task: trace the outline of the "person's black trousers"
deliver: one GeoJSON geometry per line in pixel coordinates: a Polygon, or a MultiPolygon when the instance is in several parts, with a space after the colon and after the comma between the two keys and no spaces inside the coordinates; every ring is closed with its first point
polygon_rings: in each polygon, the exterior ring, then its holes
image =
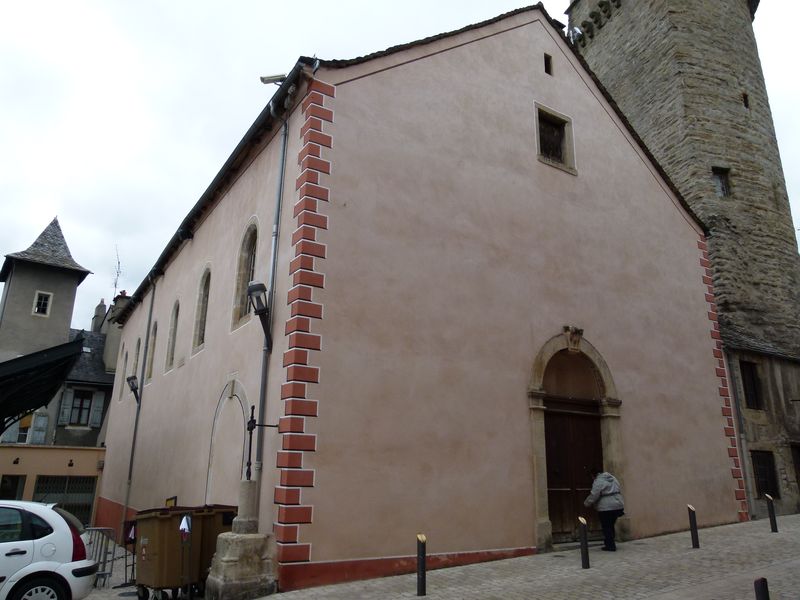
{"type": "Polygon", "coordinates": [[[602,529],[604,538],[604,547],[610,550],[616,550],[615,537],[615,531],[614,527],[617,519],[625,513],[621,508],[616,510],[602,511],[598,511],[598,514],[602,529]]]}

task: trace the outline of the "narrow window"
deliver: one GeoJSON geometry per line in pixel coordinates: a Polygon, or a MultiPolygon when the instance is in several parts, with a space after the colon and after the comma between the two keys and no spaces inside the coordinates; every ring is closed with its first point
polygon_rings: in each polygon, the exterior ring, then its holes
{"type": "Polygon", "coordinates": [[[742,102],[745,108],[749,109],[750,108],[749,95],[743,91],[742,96],[742,102]]]}
{"type": "Polygon", "coordinates": [[[152,378],[153,367],[152,369],[153,364],[155,349],[157,338],[157,323],[154,323],[152,329],[151,339],[149,343],[148,354],[146,358],[147,363],[146,368],[146,381],[150,381],[152,378]]]}
{"type": "Polygon", "coordinates": [[[740,361],[740,370],[745,400],[745,404],[747,408],[758,410],[765,410],[760,388],[760,383],[757,370],[757,364],[745,361],[740,361]]]}
{"type": "Polygon", "coordinates": [[[40,316],[48,316],[50,311],[52,295],[52,293],[37,291],[35,295],[32,314],[40,316]]]}
{"type": "Polygon", "coordinates": [[[123,365],[122,372],[120,380],[119,388],[118,399],[122,400],[124,390],[129,388],[126,381],[127,370],[128,358],[128,352],[126,351],[124,355],[123,365]]]}
{"type": "Polygon", "coordinates": [[[93,395],[92,391],[86,390],[75,390],[74,393],[69,424],[72,425],[84,426],[88,425],[92,399],[93,395]]]}
{"type": "Polygon", "coordinates": [[[254,277],[257,234],[257,229],[255,225],[250,225],[245,233],[241,247],[238,262],[233,323],[235,327],[250,311],[250,306],[247,294],[247,287],[254,277]]]}
{"type": "Polygon", "coordinates": [[[800,485],[800,445],[791,445],[792,456],[794,465],[795,476],[797,485],[800,485]]]}
{"type": "Polygon", "coordinates": [[[715,187],[715,190],[718,197],[726,197],[730,196],[730,185],[729,174],[730,170],[728,168],[716,167],[712,167],[712,175],[715,187]]]}
{"type": "Polygon", "coordinates": [[[544,69],[546,74],[551,75],[552,75],[552,56],[548,54],[544,53],[544,69]]]}
{"type": "Polygon", "coordinates": [[[207,268],[201,279],[200,287],[198,297],[196,313],[194,337],[193,342],[193,348],[198,349],[204,345],[205,339],[206,323],[210,286],[210,272],[207,268]]]}
{"type": "Polygon", "coordinates": [[[764,494],[768,494],[774,498],[780,498],[780,494],[777,480],[773,453],[768,451],[752,451],[751,456],[753,467],[753,477],[755,482],[757,497],[762,498],[764,494]]]}
{"type": "Polygon", "coordinates": [[[136,343],[132,371],[131,375],[136,375],[138,378],[138,366],[140,350],[141,342],[141,338],[138,338],[136,343]]]}
{"type": "Polygon", "coordinates": [[[165,365],[165,369],[168,370],[172,368],[174,364],[174,358],[177,332],[179,315],[179,301],[176,301],[174,305],[171,317],[165,365]]]}

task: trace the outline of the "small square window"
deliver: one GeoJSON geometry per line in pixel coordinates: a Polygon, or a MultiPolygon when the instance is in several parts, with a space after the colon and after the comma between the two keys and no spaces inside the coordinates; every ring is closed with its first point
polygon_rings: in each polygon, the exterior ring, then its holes
{"type": "Polygon", "coordinates": [[[536,128],[537,132],[538,156],[540,161],[559,168],[573,174],[577,174],[574,168],[575,164],[571,121],[567,118],[541,106],[537,105],[536,128]]]}
{"type": "Polygon", "coordinates": [[[727,197],[731,195],[729,173],[731,169],[719,167],[712,167],[712,175],[715,187],[715,190],[718,197],[727,197]]]}
{"type": "Polygon", "coordinates": [[[552,72],[552,56],[548,54],[544,53],[544,69],[546,74],[550,75],[554,74],[552,72]]]}
{"type": "Polygon", "coordinates": [[[32,311],[32,314],[40,316],[48,316],[51,307],[52,293],[37,291],[35,295],[32,311]]]}

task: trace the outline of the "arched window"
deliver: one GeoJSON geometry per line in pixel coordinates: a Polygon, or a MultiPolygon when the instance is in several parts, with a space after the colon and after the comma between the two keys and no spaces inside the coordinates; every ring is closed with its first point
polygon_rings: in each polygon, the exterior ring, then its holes
{"type": "MultiPolygon", "coordinates": [[[[124,390],[128,388],[126,380],[127,372],[128,357],[128,353],[129,352],[125,351],[119,386],[118,400],[122,400],[124,390]]],[[[124,344],[123,349],[124,351],[124,344]]]]}
{"type": "Polygon", "coordinates": [[[171,318],[165,364],[165,369],[168,370],[172,368],[174,364],[174,360],[176,340],[180,307],[179,302],[176,300],[173,307],[171,318]]]}
{"type": "Polygon", "coordinates": [[[140,355],[141,338],[138,338],[136,343],[134,355],[132,371],[132,375],[140,376],[139,375],[138,371],[139,353],[140,355]]]}
{"type": "Polygon", "coordinates": [[[250,310],[249,300],[247,294],[247,289],[249,282],[253,280],[255,269],[255,262],[257,239],[257,229],[254,223],[247,228],[241,246],[238,262],[235,295],[235,301],[233,315],[233,326],[238,325],[243,318],[249,314],[250,310]]]}
{"type": "Polygon", "coordinates": [[[147,362],[146,369],[146,381],[150,381],[152,378],[153,368],[153,362],[155,353],[155,349],[157,338],[157,322],[153,324],[152,329],[151,339],[149,343],[148,354],[146,358],[147,362]]]}
{"type": "Polygon", "coordinates": [[[203,346],[205,341],[206,324],[210,286],[210,270],[206,269],[201,278],[196,311],[195,325],[193,339],[193,349],[197,350],[203,346]]]}

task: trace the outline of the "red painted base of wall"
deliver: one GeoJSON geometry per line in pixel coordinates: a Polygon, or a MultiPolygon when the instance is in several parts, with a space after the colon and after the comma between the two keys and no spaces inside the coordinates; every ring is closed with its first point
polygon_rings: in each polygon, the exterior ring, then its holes
{"type": "MultiPolygon", "coordinates": [[[[112,528],[115,530],[117,541],[121,540],[119,529],[121,522],[123,505],[102,497],[98,497],[95,519],[96,526],[112,528]]],[[[126,520],[132,520],[138,511],[128,507],[126,520]]]]}
{"type": "MultiPolygon", "coordinates": [[[[328,562],[283,564],[278,565],[279,591],[289,591],[304,588],[416,572],[416,556],[328,562]]],[[[428,570],[511,558],[536,554],[538,550],[534,547],[430,555],[426,558],[428,570]]]]}

